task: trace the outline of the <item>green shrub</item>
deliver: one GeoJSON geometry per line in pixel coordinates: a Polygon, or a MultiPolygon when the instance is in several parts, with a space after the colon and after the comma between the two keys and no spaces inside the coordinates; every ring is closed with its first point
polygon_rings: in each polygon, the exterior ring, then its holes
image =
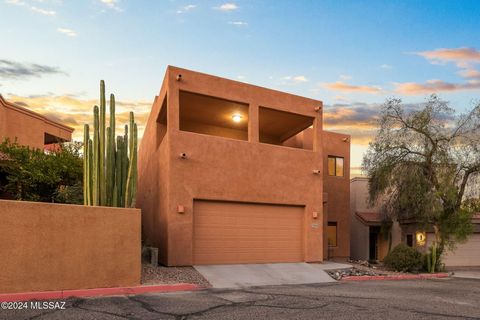
{"type": "Polygon", "coordinates": [[[6,138],[0,145],[0,152],[3,156],[0,162],[0,197],[10,199],[29,201],[70,203],[79,204],[83,204],[83,188],[82,184],[83,174],[83,161],[80,155],[81,144],[77,143],[69,143],[59,144],[57,148],[49,152],[20,145],[16,141],[12,142],[6,138]]]}
{"type": "Polygon", "coordinates": [[[421,270],[423,265],[423,258],[421,253],[414,248],[408,246],[404,244],[399,244],[385,257],[384,262],[385,266],[396,271],[405,272],[417,272],[421,270]]]}

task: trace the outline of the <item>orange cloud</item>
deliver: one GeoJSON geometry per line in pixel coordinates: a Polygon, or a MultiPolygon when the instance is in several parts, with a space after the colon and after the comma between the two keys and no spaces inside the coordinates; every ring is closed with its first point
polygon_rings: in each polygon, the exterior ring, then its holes
{"type": "Polygon", "coordinates": [[[457,73],[462,77],[468,79],[479,79],[480,81],[480,71],[473,69],[464,69],[462,70],[461,70],[457,73]]]}
{"type": "Polygon", "coordinates": [[[452,62],[456,63],[460,67],[464,67],[470,63],[480,63],[480,51],[473,48],[468,48],[464,47],[462,48],[458,48],[452,49],[442,48],[431,51],[417,52],[416,54],[420,55],[428,60],[433,63],[441,63],[452,62]]]}
{"type": "Polygon", "coordinates": [[[380,104],[357,103],[359,102],[351,104],[340,104],[326,105],[324,113],[324,129],[327,130],[351,135],[352,139],[352,144],[363,145],[368,145],[377,131],[378,126],[377,123],[380,111],[380,104]]]}
{"type": "Polygon", "coordinates": [[[338,81],[333,83],[328,83],[321,85],[325,88],[330,90],[346,92],[359,92],[373,94],[379,93],[381,91],[378,87],[370,86],[361,86],[351,85],[341,81],[338,81]]]}
{"type": "MultiPolygon", "coordinates": [[[[95,99],[83,99],[70,95],[40,95],[28,96],[10,95],[6,97],[9,101],[14,102],[31,110],[37,112],[74,128],[73,139],[77,141],[83,140],[83,126],[87,123],[92,125],[93,121],[93,106],[99,104],[99,101],[95,99]]],[[[128,123],[130,111],[134,111],[139,133],[139,137],[142,137],[145,125],[149,115],[152,103],[151,101],[138,101],[116,100],[116,131],[118,135],[123,134],[124,130],[124,125],[128,123]]],[[[108,118],[108,108],[107,110],[107,120],[108,118]]]]}
{"type": "Polygon", "coordinates": [[[408,83],[399,83],[395,84],[395,92],[400,94],[411,95],[419,95],[435,93],[440,92],[449,92],[467,90],[473,90],[480,89],[480,81],[475,80],[471,80],[464,83],[451,83],[440,80],[429,80],[424,83],[406,82],[408,83]]]}

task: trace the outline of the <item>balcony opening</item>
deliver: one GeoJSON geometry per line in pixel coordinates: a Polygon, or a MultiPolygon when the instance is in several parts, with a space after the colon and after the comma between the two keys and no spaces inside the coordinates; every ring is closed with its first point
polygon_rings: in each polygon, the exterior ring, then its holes
{"type": "Polygon", "coordinates": [[[180,105],[180,130],[246,141],[248,140],[248,104],[241,103],[203,95],[184,91],[180,91],[179,95],[180,105]]]}
{"type": "Polygon", "coordinates": [[[259,107],[259,136],[260,142],[265,143],[309,150],[313,150],[313,126],[314,118],[298,114],[276,110],[264,107],[259,107]]]}
{"type": "Polygon", "coordinates": [[[163,101],[156,122],[157,127],[156,138],[156,144],[157,148],[159,147],[164,138],[167,131],[167,97],[166,95],[163,101]]]}
{"type": "Polygon", "coordinates": [[[43,150],[48,153],[48,152],[52,152],[60,150],[60,144],[69,141],[51,134],[45,132],[44,135],[44,145],[43,150]]]}

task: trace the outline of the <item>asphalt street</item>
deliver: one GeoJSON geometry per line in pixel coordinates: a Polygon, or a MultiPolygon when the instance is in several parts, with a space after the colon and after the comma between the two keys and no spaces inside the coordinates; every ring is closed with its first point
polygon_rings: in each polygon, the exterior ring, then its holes
{"type": "Polygon", "coordinates": [[[342,282],[321,284],[274,286],[242,289],[212,289],[193,292],[182,292],[163,294],[154,294],[122,297],[124,296],[81,299],[70,299],[66,301],[65,310],[0,310],[0,319],[177,319],[346,319],[480,319],[480,280],[466,279],[433,279],[435,280],[342,282]]]}

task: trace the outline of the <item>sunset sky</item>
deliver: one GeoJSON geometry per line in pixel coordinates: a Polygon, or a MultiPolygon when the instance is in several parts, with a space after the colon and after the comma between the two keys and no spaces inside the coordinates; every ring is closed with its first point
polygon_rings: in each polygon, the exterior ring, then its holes
{"type": "Polygon", "coordinates": [[[357,175],[363,153],[375,132],[375,122],[380,105],[389,97],[400,97],[406,104],[422,104],[431,93],[437,93],[461,113],[480,100],[480,1],[273,1],[241,0],[237,1],[111,0],[0,0],[0,94],[10,101],[19,102],[35,111],[63,121],[76,129],[74,139],[81,140],[83,123],[91,121],[91,107],[97,103],[99,79],[105,79],[108,91],[116,94],[122,123],[131,109],[135,111],[141,129],[160,86],[167,65],[173,65],[322,100],[325,105],[325,125],[327,129],[352,135],[352,170],[357,175]]]}

